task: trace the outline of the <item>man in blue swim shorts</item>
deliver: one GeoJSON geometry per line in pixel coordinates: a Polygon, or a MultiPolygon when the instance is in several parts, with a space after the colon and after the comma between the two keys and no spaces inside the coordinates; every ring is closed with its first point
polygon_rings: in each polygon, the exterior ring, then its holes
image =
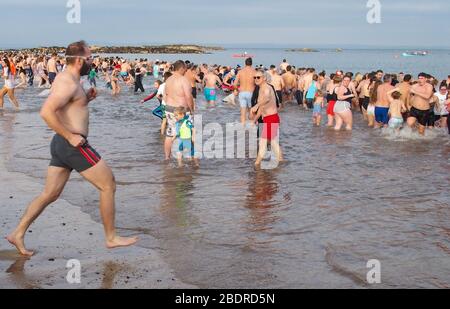
{"type": "Polygon", "coordinates": [[[256,86],[255,82],[255,78],[256,72],[252,65],[252,57],[245,60],[246,67],[238,73],[234,83],[235,88],[239,90],[239,98],[241,113],[241,122],[244,126],[248,118],[247,116],[251,108],[251,100],[256,86]]]}

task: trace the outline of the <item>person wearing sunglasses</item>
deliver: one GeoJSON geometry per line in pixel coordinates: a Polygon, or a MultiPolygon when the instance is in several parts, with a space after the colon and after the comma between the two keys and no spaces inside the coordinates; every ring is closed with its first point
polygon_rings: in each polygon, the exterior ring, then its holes
{"type": "Polygon", "coordinates": [[[117,236],[115,226],[115,195],[116,185],[113,173],[108,165],[88,142],[87,138],[89,131],[89,114],[88,103],[96,98],[97,92],[93,87],[86,93],[80,83],[81,76],[85,76],[89,73],[92,62],[92,55],[85,41],[70,44],[66,50],[67,66],[66,70],[57,76],[53,84],[52,91],[42,108],[40,114],[48,125],[56,134],[52,140],[50,148],[52,158],[49,167],[44,191],[30,204],[16,229],[6,238],[23,256],[30,256],[35,254],[25,248],[24,237],[30,225],[36,220],[46,207],[58,199],[71,175],[72,170],[76,170],[85,179],[94,185],[100,191],[100,211],[106,236],[106,247],[110,249],[132,245],[137,242],[137,238],[124,238],[117,236]]]}
{"type": "Polygon", "coordinates": [[[282,151],[278,141],[280,121],[280,118],[278,114],[277,101],[277,97],[275,89],[270,85],[268,83],[266,73],[259,69],[254,77],[256,86],[259,87],[258,102],[250,111],[251,115],[255,115],[251,118],[257,123],[259,118],[262,116],[263,120],[263,125],[262,132],[260,136],[259,146],[259,150],[255,166],[259,168],[267,150],[267,143],[271,143],[271,148],[279,162],[283,161],[282,151]]]}

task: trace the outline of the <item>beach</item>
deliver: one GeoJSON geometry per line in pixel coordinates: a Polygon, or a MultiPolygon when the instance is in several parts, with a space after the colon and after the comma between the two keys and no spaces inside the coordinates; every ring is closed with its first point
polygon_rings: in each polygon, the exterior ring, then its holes
{"type": "MultiPolygon", "coordinates": [[[[89,140],[110,164],[117,179],[117,223],[119,233],[141,237],[137,247],[108,251],[104,247],[104,236],[100,223],[97,191],[74,172],[60,200],[42,215],[27,235],[27,245],[38,253],[24,264],[6,241],[0,242],[1,264],[0,287],[79,288],[189,287],[215,288],[370,288],[365,279],[369,260],[378,259],[382,266],[382,283],[377,288],[445,288],[450,286],[448,181],[450,144],[447,133],[441,130],[427,131],[427,135],[405,134],[399,137],[385,132],[367,128],[360,115],[355,116],[354,132],[335,132],[324,127],[312,127],[310,113],[290,104],[280,115],[282,119],[281,139],[287,162],[275,170],[255,171],[252,159],[203,159],[199,169],[176,167],[176,162],[165,163],[162,153],[162,140],[159,133],[160,121],[150,114],[156,103],[138,104],[143,95],[135,95],[128,89],[114,99],[101,84],[98,99],[90,104],[91,120],[89,140]],[[67,273],[66,264],[69,259],[80,259],[83,269],[82,285],[68,285],[64,278],[67,273]],[[7,273],[12,265],[15,272],[7,273]]],[[[50,156],[49,145],[53,134],[38,115],[44,99],[38,96],[42,89],[17,90],[17,97],[22,102],[22,111],[15,113],[8,108],[0,117],[1,169],[1,235],[6,235],[17,223],[26,206],[42,188],[50,156]]],[[[208,106],[201,95],[198,101],[198,115],[202,115],[204,123],[233,124],[239,120],[239,110],[229,105],[208,106]]],[[[153,83],[150,77],[145,85],[153,83]]]]}
{"type": "MultiPolygon", "coordinates": [[[[79,208],[60,198],[56,203],[49,207],[43,216],[31,227],[26,240],[36,251],[36,255],[30,259],[22,257],[3,239],[0,243],[0,288],[29,289],[108,289],[123,288],[132,289],[136,288],[169,289],[179,288],[192,290],[195,286],[183,283],[176,279],[170,267],[166,264],[157,251],[158,241],[149,236],[144,236],[148,242],[153,244],[154,249],[137,247],[108,251],[104,246],[102,226],[79,208]],[[66,268],[67,261],[77,259],[81,264],[81,283],[69,284],[66,278],[70,268],[66,268]]],[[[0,212],[1,222],[0,234],[4,236],[13,229],[28,203],[42,190],[42,185],[32,178],[20,173],[9,172],[4,168],[5,160],[2,152],[0,163],[0,192],[1,208],[0,212]]],[[[0,140],[4,142],[3,135],[0,140]]]]}

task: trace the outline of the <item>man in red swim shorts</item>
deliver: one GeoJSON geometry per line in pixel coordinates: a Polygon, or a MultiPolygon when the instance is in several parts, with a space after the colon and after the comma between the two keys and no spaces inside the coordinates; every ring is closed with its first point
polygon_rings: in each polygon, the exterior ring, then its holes
{"type": "Polygon", "coordinates": [[[255,166],[259,168],[267,150],[267,143],[270,142],[271,148],[279,162],[283,161],[282,152],[278,141],[280,120],[278,113],[275,89],[267,83],[267,74],[263,71],[257,71],[257,72],[254,78],[256,84],[259,88],[258,102],[251,110],[252,115],[257,115],[253,119],[257,122],[260,117],[263,116],[263,128],[260,140],[259,151],[255,166]]]}

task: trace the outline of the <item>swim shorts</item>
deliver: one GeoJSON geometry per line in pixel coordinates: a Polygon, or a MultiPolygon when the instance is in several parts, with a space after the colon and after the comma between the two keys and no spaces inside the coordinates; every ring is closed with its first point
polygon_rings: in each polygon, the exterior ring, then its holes
{"type": "Polygon", "coordinates": [[[263,128],[261,138],[266,139],[270,141],[274,139],[278,136],[279,131],[280,119],[278,114],[274,114],[274,115],[267,116],[263,118],[263,128]]]}
{"type": "Polygon", "coordinates": [[[240,107],[243,108],[251,108],[252,106],[252,99],[253,93],[251,92],[241,92],[239,93],[239,97],[240,107]]]}
{"type": "Polygon", "coordinates": [[[59,135],[55,135],[53,138],[50,146],[52,158],[51,159],[50,166],[64,168],[70,170],[70,171],[75,170],[79,173],[81,173],[96,165],[101,159],[101,156],[96,152],[94,148],[90,146],[87,140],[86,140],[85,144],[79,147],[74,147],[65,139],[59,135]]]}
{"type": "Polygon", "coordinates": [[[336,101],[335,105],[334,106],[334,113],[342,113],[348,111],[350,111],[350,103],[346,101],[336,101]]]}
{"type": "Polygon", "coordinates": [[[330,101],[328,102],[327,111],[327,115],[334,116],[335,116],[334,109],[336,101],[330,101]]]}
{"type": "Polygon", "coordinates": [[[430,110],[420,110],[413,107],[412,106],[409,115],[409,117],[416,118],[419,124],[423,126],[427,126],[429,119],[430,114],[430,110]]]}
{"type": "Polygon", "coordinates": [[[48,75],[50,85],[51,83],[52,85],[55,79],[57,74],[53,72],[50,72],[48,75]]]}
{"type": "Polygon", "coordinates": [[[217,96],[216,89],[212,88],[205,88],[204,91],[204,93],[206,101],[216,101],[217,96]]]}
{"type": "Polygon", "coordinates": [[[388,116],[389,108],[385,107],[375,107],[375,118],[376,122],[386,124],[388,124],[389,120],[389,114],[388,116]]]}
{"type": "Polygon", "coordinates": [[[404,123],[403,118],[392,117],[389,121],[389,128],[396,129],[398,129],[402,127],[403,123],[404,123]]]}
{"type": "Polygon", "coordinates": [[[184,153],[185,151],[184,157],[187,158],[191,158],[193,154],[192,140],[190,139],[179,139],[179,153],[184,153]]]}
{"type": "Polygon", "coordinates": [[[314,116],[319,116],[321,115],[322,107],[320,103],[318,104],[314,104],[313,111],[313,116],[316,117],[314,116]]]}

